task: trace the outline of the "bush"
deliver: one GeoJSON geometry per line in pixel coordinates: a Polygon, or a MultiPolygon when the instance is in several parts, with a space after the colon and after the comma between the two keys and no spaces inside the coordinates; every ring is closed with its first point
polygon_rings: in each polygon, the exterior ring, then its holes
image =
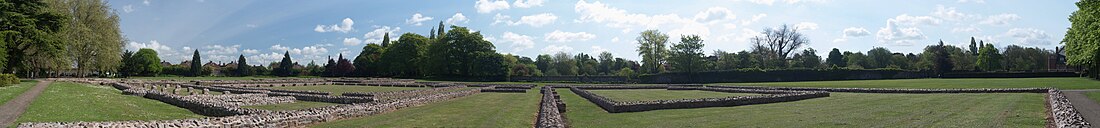
{"type": "Polygon", "coordinates": [[[20,81],[18,77],[13,74],[0,74],[0,87],[2,87],[11,86],[11,85],[20,83],[20,81]]]}

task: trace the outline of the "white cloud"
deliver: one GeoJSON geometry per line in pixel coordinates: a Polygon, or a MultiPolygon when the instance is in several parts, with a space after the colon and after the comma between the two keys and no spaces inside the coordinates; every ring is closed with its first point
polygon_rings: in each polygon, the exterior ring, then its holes
{"type": "Polygon", "coordinates": [[[411,18],[406,20],[407,25],[408,24],[411,24],[415,26],[422,26],[422,22],[430,20],[434,19],[432,18],[434,17],[429,17],[423,16],[423,15],[419,13],[415,13],[411,18]]]}
{"type": "Polygon", "coordinates": [[[615,37],[610,40],[612,43],[617,43],[621,40],[620,39],[619,37],[615,37]]]}
{"type": "Polygon", "coordinates": [[[1045,33],[1045,31],[1040,30],[1032,28],[1012,28],[1004,34],[1009,37],[1014,38],[1019,42],[1032,46],[1042,46],[1049,45],[1052,43],[1050,35],[1045,33]]]}
{"type": "Polygon", "coordinates": [[[157,40],[152,40],[147,43],[129,42],[128,47],[128,49],[135,52],[139,50],[139,49],[146,48],[154,50],[158,52],[158,53],[173,52],[171,47],[164,45],[160,44],[157,40]]]}
{"type": "Polygon", "coordinates": [[[591,46],[591,53],[589,54],[594,55],[599,55],[600,53],[610,51],[607,49],[603,48],[600,46],[591,46]]]}
{"type": "Polygon", "coordinates": [[[736,15],[730,10],[726,8],[718,7],[711,7],[704,11],[696,14],[693,19],[699,22],[712,23],[732,20],[736,18],[736,15]]]}
{"type": "Polygon", "coordinates": [[[910,16],[907,14],[903,14],[889,20],[893,20],[896,24],[903,25],[913,26],[918,25],[938,25],[943,21],[939,19],[929,16],[910,16]]]}
{"type": "Polygon", "coordinates": [[[560,52],[565,52],[567,53],[572,52],[573,48],[568,46],[562,45],[550,45],[546,47],[545,47],[541,50],[543,54],[552,54],[560,52]]]}
{"type": "Polygon", "coordinates": [[[209,50],[203,52],[205,54],[222,55],[235,54],[238,52],[238,48],[242,47],[239,45],[226,46],[218,45],[209,45],[204,47],[204,48],[209,50]]]}
{"type": "Polygon", "coordinates": [[[732,0],[735,1],[742,1],[747,2],[764,5],[773,5],[776,1],[783,2],[789,4],[805,3],[809,2],[822,3],[826,1],[827,0],[732,0]]]}
{"type": "Polygon", "coordinates": [[[975,3],[985,3],[985,0],[959,0],[956,2],[961,3],[966,3],[970,2],[975,3]]]}
{"type": "Polygon", "coordinates": [[[809,22],[801,22],[799,23],[794,25],[795,28],[800,31],[804,31],[815,30],[819,28],[817,23],[809,22]]]}
{"type": "Polygon", "coordinates": [[[596,35],[585,32],[564,32],[559,30],[555,30],[555,31],[548,33],[544,36],[546,41],[559,42],[563,42],[582,41],[586,41],[591,39],[596,38],[596,35]]]}
{"type": "Polygon", "coordinates": [[[976,27],[970,26],[971,27],[966,27],[952,28],[951,32],[956,33],[973,33],[980,32],[981,30],[981,29],[976,27]]]}
{"type": "Polygon", "coordinates": [[[351,18],[346,18],[342,20],[341,24],[325,25],[317,25],[314,30],[314,31],[319,32],[341,32],[345,33],[349,32],[354,29],[353,28],[354,22],[351,18]]]}
{"type": "Polygon", "coordinates": [[[868,32],[865,28],[859,27],[850,27],[843,30],[842,31],[842,37],[833,40],[833,42],[845,42],[851,38],[857,37],[861,37],[870,35],[869,30],[868,32]]]}
{"type": "Polygon", "coordinates": [[[249,54],[255,54],[259,53],[259,51],[254,49],[246,49],[242,50],[242,53],[249,54]]]}
{"type": "MultiPolygon", "coordinates": [[[[400,31],[401,27],[380,26],[375,26],[374,25],[375,29],[363,35],[363,43],[381,43],[385,34],[390,32],[391,36],[390,34],[391,41],[396,41],[399,35],[395,35],[396,33],[400,31]]],[[[344,44],[347,45],[347,43],[344,44]]]]}
{"type": "Polygon", "coordinates": [[[450,18],[448,18],[445,22],[448,24],[455,25],[459,23],[468,23],[469,19],[461,13],[457,13],[450,18]]]}
{"type": "Polygon", "coordinates": [[[251,28],[255,28],[259,26],[255,24],[245,24],[245,27],[251,28]]]}
{"type": "Polygon", "coordinates": [[[541,26],[555,22],[559,18],[552,13],[543,13],[526,16],[521,17],[519,21],[510,21],[510,16],[502,15],[498,13],[494,17],[494,22],[491,24],[493,25],[501,23],[504,23],[510,26],[513,26],[525,24],[535,27],[541,27],[541,26]]]}
{"type": "Polygon", "coordinates": [[[476,9],[478,13],[491,13],[492,11],[499,10],[505,10],[510,8],[510,6],[507,1],[501,0],[495,0],[491,1],[487,0],[479,0],[475,2],[475,9],[476,9]]]}
{"type": "Polygon", "coordinates": [[[247,56],[248,64],[253,65],[262,65],[266,67],[269,63],[274,62],[281,60],[284,56],[282,52],[272,52],[270,53],[261,54],[255,55],[247,56]]]}
{"type": "MultiPolygon", "coordinates": [[[[627,33],[634,29],[642,28],[643,29],[663,29],[684,32],[709,32],[709,27],[706,27],[706,23],[701,23],[692,18],[685,18],[675,14],[664,14],[652,15],[629,13],[625,10],[611,7],[598,1],[590,3],[582,0],[577,2],[574,7],[574,11],[580,14],[578,18],[574,21],[578,23],[605,23],[607,27],[623,29],[622,32],[627,33]]],[[[691,34],[708,35],[708,33],[693,33],[691,34]]]]}
{"type": "Polygon", "coordinates": [[[510,32],[505,32],[501,37],[502,41],[511,43],[512,51],[513,52],[520,52],[526,49],[533,48],[534,42],[532,37],[526,35],[522,35],[510,32]]]}
{"type": "Polygon", "coordinates": [[[131,6],[133,5],[127,5],[123,7],[123,11],[126,13],[129,13],[134,11],[133,7],[131,6]]]}
{"type": "Polygon", "coordinates": [[[915,43],[919,40],[922,40],[927,38],[920,29],[916,28],[917,27],[900,28],[897,24],[895,19],[888,19],[887,22],[886,27],[881,28],[876,34],[876,39],[881,43],[893,45],[911,45],[915,43]]]}
{"type": "Polygon", "coordinates": [[[946,7],[942,5],[937,5],[937,8],[930,14],[939,18],[951,21],[957,21],[970,19],[974,17],[974,16],[962,13],[957,11],[955,7],[946,7]]]}
{"type": "Polygon", "coordinates": [[[149,0],[143,0],[143,2],[142,3],[147,6],[151,4],[150,3],[149,0]]]}
{"type": "Polygon", "coordinates": [[[1009,14],[1005,13],[1003,14],[993,15],[980,22],[982,24],[1001,26],[1002,26],[1010,24],[1009,22],[1017,20],[1019,20],[1021,17],[1016,14],[1009,14]]]}
{"type": "Polygon", "coordinates": [[[527,1],[521,0],[516,0],[513,4],[515,7],[520,8],[527,8],[534,7],[543,6],[544,0],[525,0],[527,1]]]}
{"type": "Polygon", "coordinates": [[[767,14],[765,14],[761,13],[761,14],[754,15],[751,19],[742,20],[741,23],[743,25],[748,25],[754,23],[767,16],[767,14]]]}
{"type": "Polygon", "coordinates": [[[354,37],[350,38],[344,38],[343,40],[343,44],[349,46],[355,46],[359,45],[364,42],[363,41],[357,38],[354,37]]]}

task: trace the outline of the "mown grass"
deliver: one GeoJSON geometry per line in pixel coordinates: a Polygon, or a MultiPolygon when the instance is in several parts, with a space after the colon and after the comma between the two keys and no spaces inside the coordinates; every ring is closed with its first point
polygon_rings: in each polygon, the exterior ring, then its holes
{"type": "Polygon", "coordinates": [[[1054,87],[1065,90],[1078,89],[1100,89],[1100,81],[1092,80],[1086,78],[1072,77],[1052,77],[1048,78],[969,78],[947,79],[932,78],[926,79],[905,79],[883,80],[858,80],[836,81],[820,81],[798,82],[772,82],[750,83],[718,83],[718,85],[766,86],[797,87],[833,87],[856,88],[1037,88],[1054,87]]]}
{"type": "Polygon", "coordinates": [[[616,101],[622,102],[629,101],[647,101],[664,100],[687,99],[714,98],[737,96],[745,96],[760,95],[762,94],[744,93],[730,93],[709,91],[689,90],[677,90],[655,89],[616,89],[612,90],[587,90],[589,91],[616,101]]]}
{"type": "Polygon", "coordinates": [[[17,123],[28,122],[64,122],[87,121],[111,121],[134,120],[159,120],[193,118],[197,118],[204,117],[188,110],[158,101],[137,96],[123,95],[119,90],[106,86],[101,86],[81,84],[68,82],[54,82],[40,95],[32,102],[26,111],[17,119],[17,123]]]}
{"type": "Polygon", "coordinates": [[[532,127],[534,122],[535,115],[537,112],[540,95],[537,91],[529,91],[526,93],[482,93],[442,102],[434,103],[422,106],[401,109],[393,112],[377,115],[357,118],[333,121],[315,125],[310,127],[331,127],[335,128],[356,127],[474,127],[495,128],[532,127]]]}
{"type": "Polygon", "coordinates": [[[408,90],[427,89],[429,88],[409,87],[392,87],[370,86],[363,86],[341,85],[318,85],[316,86],[294,86],[272,87],[266,87],[268,88],[290,90],[306,90],[313,91],[330,92],[331,95],[339,95],[343,93],[352,92],[380,92],[399,91],[408,90]]]}
{"type": "Polygon", "coordinates": [[[1097,102],[1098,103],[1100,103],[1100,91],[1092,91],[1090,92],[1086,92],[1084,93],[1088,98],[1093,100],[1097,102]]]}
{"type": "Polygon", "coordinates": [[[277,111],[288,110],[298,110],[302,109],[315,108],[328,106],[341,105],[336,103],[319,102],[301,101],[297,101],[293,103],[274,104],[266,105],[246,106],[242,106],[242,108],[252,108],[256,109],[273,110],[277,111]]]}
{"type": "Polygon", "coordinates": [[[16,97],[22,94],[37,84],[37,81],[30,80],[26,80],[18,84],[12,84],[11,86],[1,87],[0,88],[0,105],[4,104],[16,97]]]}
{"type": "Polygon", "coordinates": [[[687,109],[672,109],[624,113],[609,113],[581,97],[574,94],[567,89],[557,89],[568,106],[567,118],[573,127],[895,127],[899,126],[910,127],[1045,127],[1043,95],[1034,93],[996,94],[878,94],[856,93],[834,93],[829,97],[790,102],[729,107],[718,107],[687,109]]]}

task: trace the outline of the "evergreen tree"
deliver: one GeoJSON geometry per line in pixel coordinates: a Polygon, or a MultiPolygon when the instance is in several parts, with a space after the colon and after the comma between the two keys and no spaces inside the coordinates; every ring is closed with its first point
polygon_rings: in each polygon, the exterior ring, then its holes
{"type": "Polygon", "coordinates": [[[934,71],[939,77],[942,77],[944,73],[950,72],[953,68],[954,66],[951,61],[950,56],[946,48],[948,46],[944,45],[944,44],[942,40],[940,40],[938,45],[935,45],[935,47],[932,47],[934,51],[933,57],[934,71]]]}
{"type": "Polygon", "coordinates": [[[978,55],[979,47],[974,37],[971,37],[971,39],[969,47],[969,51],[967,53],[971,54],[972,55],[976,56],[978,55]]]}
{"type": "Polygon", "coordinates": [[[289,50],[284,53],[284,56],[278,64],[278,67],[274,69],[274,74],[277,76],[285,77],[290,76],[294,76],[296,75],[293,71],[294,62],[292,60],[289,54],[289,50]]]}
{"type": "Polygon", "coordinates": [[[189,71],[189,74],[192,76],[200,76],[201,74],[202,68],[202,64],[201,57],[197,49],[196,49],[193,54],[189,71]]]}
{"type": "Polygon", "coordinates": [[[247,63],[246,59],[243,55],[240,55],[238,59],[236,73],[240,76],[252,76],[250,67],[247,63]]]}
{"type": "MultiPolygon", "coordinates": [[[[386,32],[384,35],[382,42],[380,43],[382,47],[387,48],[388,48],[389,42],[390,44],[389,32],[386,32]]],[[[341,56],[342,58],[342,55],[341,56]]]]}
{"type": "Polygon", "coordinates": [[[444,21],[440,21],[438,26],[438,30],[436,31],[437,33],[435,34],[439,37],[438,39],[444,38],[442,37],[445,36],[445,26],[443,22],[444,21]]]}
{"type": "Polygon", "coordinates": [[[826,61],[827,65],[830,67],[842,67],[847,66],[846,61],[844,58],[843,54],[837,48],[833,48],[830,52],[826,61]]]}

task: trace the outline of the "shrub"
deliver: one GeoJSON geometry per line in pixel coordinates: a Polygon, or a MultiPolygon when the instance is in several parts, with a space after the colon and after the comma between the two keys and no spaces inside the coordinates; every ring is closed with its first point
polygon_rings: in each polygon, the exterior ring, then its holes
{"type": "Polygon", "coordinates": [[[0,74],[0,87],[4,87],[13,85],[14,84],[18,84],[20,81],[18,77],[13,74],[0,74]]]}

